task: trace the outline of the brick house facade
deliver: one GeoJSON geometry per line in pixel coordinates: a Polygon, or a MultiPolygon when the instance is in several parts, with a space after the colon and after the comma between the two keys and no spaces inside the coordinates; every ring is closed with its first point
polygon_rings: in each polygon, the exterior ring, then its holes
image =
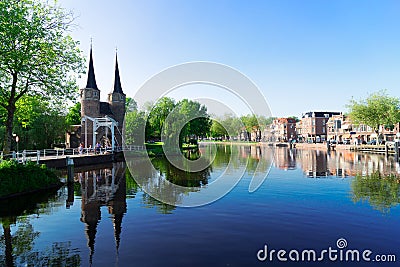
{"type": "Polygon", "coordinates": [[[271,126],[274,136],[274,140],[282,142],[286,142],[293,139],[297,139],[296,124],[296,120],[293,118],[278,118],[274,120],[273,121],[271,126]]]}
{"type": "Polygon", "coordinates": [[[301,121],[301,139],[307,142],[323,142],[327,140],[327,128],[326,124],[328,121],[328,119],[334,115],[340,115],[340,112],[308,112],[303,115],[301,121]]]}

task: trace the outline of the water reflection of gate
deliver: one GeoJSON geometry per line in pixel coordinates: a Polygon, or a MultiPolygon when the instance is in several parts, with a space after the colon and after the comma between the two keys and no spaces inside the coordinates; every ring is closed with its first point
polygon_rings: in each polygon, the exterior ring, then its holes
{"type": "Polygon", "coordinates": [[[85,230],[88,243],[87,244],[90,250],[90,264],[92,260],[95,249],[95,241],[97,230],[97,226],[101,218],[101,206],[107,206],[113,223],[116,251],[118,251],[120,242],[121,226],[123,217],[126,212],[126,185],[125,174],[126,166],[124,162],[113,163],[112,168],[103,168],[77,173],[76,172],[75,179],[81,186],[82,207],[81,216],[81,221],[86,225],[85,230]]]}

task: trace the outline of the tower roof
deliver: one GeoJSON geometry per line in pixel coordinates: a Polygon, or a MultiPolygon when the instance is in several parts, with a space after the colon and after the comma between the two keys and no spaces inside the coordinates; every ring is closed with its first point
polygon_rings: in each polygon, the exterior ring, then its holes
{"type": "Polygon", "coordinates": [[[119,93],[123,94],[120,78],[118,63],[117,54],[116,52],[116,58],[115,69],[114,86],[113,93],[119,93]]]}
{"type": "Polygon", "coordinates": [[[93,63],[92,51],[92,47],[91,46],[90,53],[89,67],[88,74],[87,83],[86,88],[98,89],[96,82],[93,63]]]}

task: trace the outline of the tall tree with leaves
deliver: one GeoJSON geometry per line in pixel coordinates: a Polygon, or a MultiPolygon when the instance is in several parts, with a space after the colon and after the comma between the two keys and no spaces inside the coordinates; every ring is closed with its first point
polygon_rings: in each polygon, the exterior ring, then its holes
{"type": "Polygon", "coordinates": [[[212,123],[207,112],[207,108],[199,103],[200,102],[184,99],[177,103],[175,107],[168,116],[164,123],[165,124],[163,130],[162,134],[163,138],[168,146],[173,146],[177,143],[174,142],[178,139],[179,147],[181,147],[186,139],[192,136],[198,137],[199,136],[206,136],[210,131],[211,123],[212,123]]]}
{"type": "Polygon", "coordinates": [[[373,93],[363,100],[359,100],[359,101],[352,99],[347,107],[348,107],[350,117],[355,124],[364,124],[369,126],[374,129],[374,131],[378,133],[380,125],[394,125],[400,121],[400,100],[397,98],[388,96],[385,90],[378,91],[380,92],[373,93]]]}
{"type": "Polygon", "coordinates": [[[159,99],[151,109],[148,114],[147,120],[146,131],[146,137],[149,138],[161,139],[161,135],[165,120],[175,107],[175,100],[171,98],[167,97],[162,97],[164,98],[159,99]]]}
{"type": "Polygon", "coordinates": [[[69,108],[68,112],[65,119],[66,125],[70,126],[73,125],[79,125],[81,122],[81,103],[79,102],[69,108]]]}
{"type": "Polygon", "coordinates": [[[74,97],[77,91],[76,74],[83,71],[83,59],[75,41],[67,33],[72,25],[73,18],[71,13],[66,12],[56,4],[52,5],[48,2],[27,0],[9,0],[0,2],[0,106],[6,110],[6,128],[3,151],[8,153],[11,145],[14,115],[16,111],[16,103],[25,95],[40,95],[59,100],[74,97]]]}

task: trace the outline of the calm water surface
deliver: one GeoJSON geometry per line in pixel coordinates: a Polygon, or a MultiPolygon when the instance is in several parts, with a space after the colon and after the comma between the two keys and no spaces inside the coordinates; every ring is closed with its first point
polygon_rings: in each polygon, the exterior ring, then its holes
{"type": "Polygon", "coordinates": [[[394,159],[376,155],[308,150],[271,149],[263,146],[225,146],[221,145],[215,158],[209,168],[194,174],[188,174],[173,167],[165,159],[157,158],[152,161],[154,169],[149,168],[146,162],[138,158],[128,164],[134,170],[130,173],[123,162],[83,169],[76,169],[74,186],[62,188],[58,191],[20,199],[11,203],[0,203],[0,221],[2,225],[0,240],[0,265],[31,266],[253,266],[318,266],[322,265],[367,266],[398,266],[400,259],[400,232],[399,183],[391,181],[366,183],[365,179],[353,178],[358,173],[365,175],[378,171],[383,174],[400,173],[399,165],[394,159]],[[247,167],[244,176],[231,192],[214,203],[194,208],[181,208],[161,203],[148,195],[135,183],[135,177],[148,177],[148,186],[154,190],[163,190],[163,178],[184,186],[198,187],[197,191],[184,194],[168,192],[170,201],[180,204],[188,194],[197,194],[203,190],[225,170],[229,160],[234,161],[234,169],[228,172],[235,178],[235,168],[247,167]],[[347,241],[346,249],[371,250],[374,254],[396,254],[397,263],[357,262],[330,262],[327,257],[323,262],[281,262],[276,258],[262,262],[257,259],[257,252],[267,245],[269,250],[297,250],[312,249],[319,252],[330,247],[338,249],[336,242],[340,237],[347,241]],[[251,178],[256,171],[260,176],[268,172],[271,162],[272,167],[267,178],[256,192],[249,193],[248,189],[251,178]]]}

